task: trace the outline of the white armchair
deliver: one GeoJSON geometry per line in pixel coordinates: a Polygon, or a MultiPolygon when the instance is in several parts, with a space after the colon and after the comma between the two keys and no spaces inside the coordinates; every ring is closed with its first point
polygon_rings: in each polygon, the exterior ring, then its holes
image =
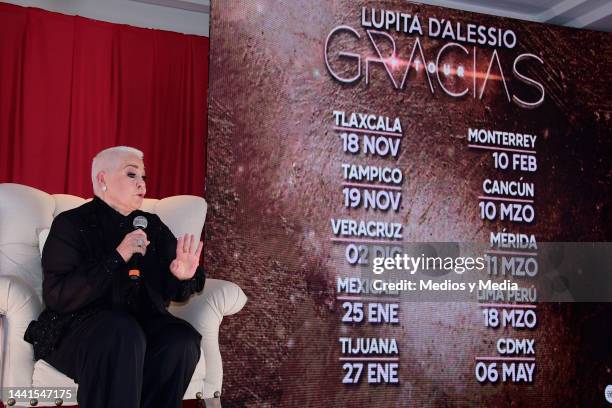
{"type": "MultiPolygon", "coordinates": [[[[74,382],[42,360],[33,361],[33,347],[22,339],[29,322],[37,318],[42,309],[42,284],[41,251],[52,221],[57,214],[82,204],[87,200],[75,196],[60,194],[52,195],[24,185],[5,183],[0,186],[0,387],[27,387],[34,386],[77,387],[74,382]]],[[[204,290],[183,304],[171,304],[169,309],[171,313],[190,322],[202,335],[201,356],[184,399],[195,399],[198,392],[204,398],[210,398],[221,393],[223,371],[218,339],[219,327],[224,316],[233,314],[241,310],[247,299],[240,287],[231,282],[207,278],[204,290]]],[[[205,220],[207,205],[203,198],[192,196],[176,196],[158,200],[146,198],[141,209],[157,214],[176,236],[188,232],[200,236],[205,220]]],[[[50,406],[55,404],[39,402],[39,406],[50,406]]]]}

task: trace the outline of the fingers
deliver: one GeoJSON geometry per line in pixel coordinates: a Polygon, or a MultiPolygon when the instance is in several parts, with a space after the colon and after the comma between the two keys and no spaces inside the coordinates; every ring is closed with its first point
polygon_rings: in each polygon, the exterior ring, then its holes
{"type": "Polygon", "coordinates": [[[176,252],[177,256],[183,252],[184,238],[184,236],[180,236],[177,241],[177,243],[176,252]]]}
{"type": "Polygon", "coordinates": [[[128,262],[134,253],[139,253],[145,256],[147,247],[150,243],[145,232],[141,230],[135,230],[126,234],[124,238],[117,248],[117,250],[124,260],[124,261],[128,262]]]}
{"type": "Polygon", "coordinates": [[[130,246],[132,247],[133,253],[139,253],[145,256],[147,247],[150,243],[145,232],[139,229],[133,231],[126,235],[126,238],[128,238],[130,246]]]}
{"type": "Polygon", "coordinates": [[[183,244],[183,252],[188,253],[189,253],[190,238],[191,237],[187,234],[184,235],[183,244]]]}
{"type": "Polygon", "coordinates": [[[141,229],[137,229],[127,234],[126,236],[130,236],[137,237],[145,238],[147,237],[146,233],[142,230],[141,229]]]}
{"type": "Polygon", "coordinates": [[[147,246],[149,243],[148,241],[144,242],[142,240],[138,240],[138,241],[133,243],[133,252],[135,253],[139,253],[143,255],[145,255],[147,247],[147,246]]]}
{"type": "Polygon", "coordinates": [[[194,254],[196,250],[195,243],[195,236],[192,234],[185,234],[180,236],[177,242],[177,253],[180,249],[183,253],[190,254],[194,254]]]}
{"type": "Polygon", "coordinates": [[[177,241],[177,249],[176,247],[177,256],[182,255],[194,255],[197,257],[199,257],[201,253],[203,245],[203,241],[199,241],[199,243],[196,248],[196,237],[192,234],[184,234],[179,237],[177,241]]]}
{"type": "Polygon", "coordinates": [[[143,247],[146,248],[150,243],[150,241],[148,239],[139,237],[134,237],[129,241],[133,244],[132,245],[143,248],[143,247]]]}
{"type": "Polygon", "coordinates": [[[143,246],[146,242],[148,246],[149,240],[148,242],[147,236],[145,232],[139,229],[138,229],[126,234],[126,239],[127,239],[131,242],[138,242],[142,243],[143,246]]]}

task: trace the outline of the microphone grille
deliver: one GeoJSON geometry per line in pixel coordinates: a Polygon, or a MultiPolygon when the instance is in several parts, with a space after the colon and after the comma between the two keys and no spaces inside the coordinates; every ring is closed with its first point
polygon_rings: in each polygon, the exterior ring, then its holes
{"type": "Polygon", "coordinates": [[[134,218],[133,223],[134,228],[146,229],[148,222],[145,216],[138,216],[134,218]]]}

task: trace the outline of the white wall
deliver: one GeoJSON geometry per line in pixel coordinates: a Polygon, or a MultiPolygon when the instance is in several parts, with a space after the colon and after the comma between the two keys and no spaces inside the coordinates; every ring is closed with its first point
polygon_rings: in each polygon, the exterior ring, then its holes
{"type": "Polygon", "coordinates": [[[439,6],[475,12],[508,17],[543,23],[555,24],[570,27],[612,32],[612,0],[607,0],[412,0],[419,2],[439,6]]]}
{"type": "MultiPolygon", "coordinates": [[[[109,22],[127,24],[139,27],[160,29],[203,36],[209,36],[209,13],[198,11],[194,11],[145,3],[140,1],[124,0],[7,0],[4,2],[25,6],[31,6],[70,15],[76,15],[109,22]]],[[[183,4],[189,4],[185,0],[183,4]]]]}
{"type": "MultiPolygon", "coordinates": [[[[6,2],[26,6],[32,6],[71,15],[78,15],[104,21],[128,24],[140,27],[155,28],[178,32],[205,36],[209,36],[209,10],[210,0],[2,0],[6,2]]],[[[411,0],[435,5],[533,21],[612,32],[612,1],[607,0],[434,0],[411,0]]]]}

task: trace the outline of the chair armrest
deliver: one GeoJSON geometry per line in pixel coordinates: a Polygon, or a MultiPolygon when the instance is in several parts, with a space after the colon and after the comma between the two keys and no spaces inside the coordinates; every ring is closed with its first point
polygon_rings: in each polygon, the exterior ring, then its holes
{"type": "Polygon", "coordinates": [[[41,309],[41,303],[34,291],[24,280],[16,276],[0,275],[0,315],[3,320],[4,344],[0,344],[2,356],[0,360],[1,387],[18,386],[32,386],[34,363],[32,346],[23,339],[24,334],[30,322],[39,316],[41,309]]]}
{"type": "Polygon", "coordinates": [[[234,314],[241,310],[247,301],[247,297],[239,286],[231,282],[214,279],[206,279],[204,290],[199,294],[192,296],[187,303],[172,303],[169,310],[172,314],[189,322],[202,336],[202,346],[206,369],[205,374],[206,382],[212,384],[214,390],[221,391],[223,372],[218,338],[220,325],[224,316],[234,314]]]}

